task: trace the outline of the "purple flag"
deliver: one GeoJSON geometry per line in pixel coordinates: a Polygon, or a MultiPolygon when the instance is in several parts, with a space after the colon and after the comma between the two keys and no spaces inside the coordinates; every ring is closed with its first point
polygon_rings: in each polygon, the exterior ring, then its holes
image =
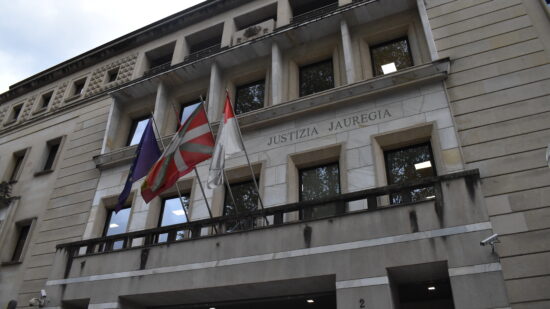
{"type": "Polygon", "coordinates": [[[130,169],[126,183],[123,190],[119,196],[117,204],[115,208],[116,213],[121,210],[130,193],[133,182],[138,180],[147,175],[149,171],[162,154],[158,146],[157,141],[152,126],[152,122],[150,118],[142,135],[140,142],[137,147],[136,151],[136,155],[130,169]]]}

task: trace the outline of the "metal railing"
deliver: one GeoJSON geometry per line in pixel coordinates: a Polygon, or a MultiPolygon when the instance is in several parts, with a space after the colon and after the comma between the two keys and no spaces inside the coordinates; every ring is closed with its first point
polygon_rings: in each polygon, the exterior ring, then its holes
{"type": "Polygon", "coordinates": [[[479,178],[479,170],[469,170],[450,174],[425,178],[405,183],[391,185],[343,194],[328,198],[309,201],[305,201],[241,213],[237,216],[226,216],[200,220],[174,225],[79,241],[57,245],[57,248],[63,248],[67,250],[70,258],[134,248],[140,248],[167,243],[181,242],[204,237],[214,237],[237,232],[269,228],[282,225],[313,220],[317,220],[346,215],[353,212],[346,211],[346,203],[362,200],[366,200],[369,209],[354,211],[359,213],[370,212],[383,208],[399,207],[433,200],[437,209],[442,207],[443,197],[441,186],[442,182],[455,179],[464,178],[471,182],[479,178]],[[435,195],[401,204],[390,204],[388,196],[409,190],[432,187],[435,195]],[[313,217],[304,215],[310,210],[327,205],[335,206],[333,214],[323,217],[313,217]],[[268,217],[268,223],[263,219],[268,217]]]}
{"type": "Polygon", "coordinates": [[[313,19],[324,15],[337,9],[338,7],[338,2],[337,2],[321,7],[312,10],[293,17],[292,19],[292,23],[298,23],[313,19]]]}
{"type": "Polygon", "coordinates": [[[161,64],[151,68],[149,70],[145,71],[143,75],[146,76],[154,75],[158,73],[162,72],[166,70],[171,67],[171,62],[167,62],[162,64],[161,64]]]}
{"type": "Polygon", "coordinates": [[[192,53],[184,57],[184,63],[196,61],[198,60],[217,53],[223,50],[220,44],[222,43],[218,43],[218,44],[208,47],[198,51],[192,53]]]}

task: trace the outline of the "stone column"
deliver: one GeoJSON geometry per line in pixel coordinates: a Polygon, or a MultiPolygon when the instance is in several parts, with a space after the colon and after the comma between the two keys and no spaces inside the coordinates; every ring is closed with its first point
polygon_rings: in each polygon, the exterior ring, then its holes
{"type": "Polygon", "coordinates": [[[292,17],[292,11],[289,2],[289,0],[278,0],[277,3],[277,20],[276,27],[279,27],[284,26],[289,24],[292,17]]]}
{"type": "Polygon", "coordinates": [[[341,28],[341,36],[343,48],[345,66],[347,83],[348,84],[354,83],[356,80],[356,75],[353,54],[351,39],[348,26],[346,21],[342,20],[340,24],[341,28]]]}
{"type": "Polygon", "coordinates": [[[282,103],[283,99],[282,100],[283,94],[283,63],[282,54],[279,45],[275,42],[273,42],[272,47],[272,64],[271,73],[272,101],[272,105],[276,105],[282,103]]]}
{"type": "Polygon", "coordinates": [[[188,53],[188,48],[187,43],[185,37],[180,37],[176,42],[173,58],[171,64],[172,65],[174,65],[183,62],[185,57],[188,53]]]}
{"type": "Polygon", "coordinates": [[[236,31],[236,26],[234,21],[233,18],[227,18],[224,23],[222,36],[221,43],[221,47],[224,47],[231,46],[232,38],[233,35],[236,31]]]}
{"type": "Polygon", "coordinates": [[[208,92],[208,107],[207,105],[208,113],[208,117],[210,122],[218,121],[220,112],[222,108],[222,97],[221,95],[223,91],[222,86],[222,78],[220,69],[218,64],[214,62],[211,67],[210,82],[208,92]]]}
{"type": "Polygon", "coordinates": [[[162,82],[160,82],[157,87],[156,99],[154,109],[154,119],[157,125],[161,135],[164,135],[166,130],[165,125],[167,121],[165,121],[166,117],[166,113],[172,111],[169,101],[167,92],[165,84],[162,82]]]}
{"type": "Polygon", "coordinates": [[[429,20],[424,2],[424,0],[417,0],[417,6],[423,29],[428,46],[430,54],[431,61],[435,61],[435,60],[439,59],[434,39],[429,22],[429,20]]]}

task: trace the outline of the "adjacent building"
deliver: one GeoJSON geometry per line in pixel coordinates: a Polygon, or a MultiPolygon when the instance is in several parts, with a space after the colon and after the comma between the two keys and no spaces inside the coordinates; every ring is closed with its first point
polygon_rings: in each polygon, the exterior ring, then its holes
{"type": "Polygon", "coordinates": [[[13,200],[0,208],[0,306],[26,307],[31,305],[53,309],[178,308],[432,308],[550,308],[550,173],[545,156],[550,139],[550,10],[545,0],[209,0],[126,35],[19,82],[0,96],[0,178],[11,184],[13,200]],[[204,97],[207,102],[207,115],[216,132],[227,90],[236,112],[247,151],[226,161],[227,185],[213,190],[206,188],[209,160],[179,180],[178,184],[147,205],[140,196],[141,181],[136,182],[125,207],[116,214],[114,209],[148,118],[154,118],[161,148],[204,97]]]}

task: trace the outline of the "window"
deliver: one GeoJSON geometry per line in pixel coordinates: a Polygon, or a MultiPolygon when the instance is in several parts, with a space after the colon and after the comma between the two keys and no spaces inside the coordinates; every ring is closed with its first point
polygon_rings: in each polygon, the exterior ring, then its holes
{"type": "Polygon", "coordinates": [[[149,117],[142,117],[144,118],[133,119],[132,123],[128,138],[127,145],[128,146],[139,144],[140,141],[145,129],[146,128],[149,117]]]}
{"type": "MultiPolygon", "coordinates": [[[[332,163],[309,168],[299,169],[299,184],[300,188],[299,193],[299,197],[300,201],[305,201],[314,200],[331,197],[340,194],[340,182],[339,167],[338,163],[332,163]]],[[[301,214],[302,219],[307,219],[331,216],[343,212],[343,204],[334,204],[328,204],[307,209],[301,214]]]]}
{"type": "Polygon", "coordinates": [[[116,80],[118,76],[119,71],[119,67],[117,67],[107,71],[106,82],[106,83],[110,83],[116,81],[116,80]]]}
{"type": "Polygon", "coordinates": [[[86,82],[86,78],[81,78],[83,79],[78,80],[73,83],[72,94],[72,96],[79,96],[83,94],[84,88],[86,82]]]}
{"type": "Polygon", "coordinates": [[[197,107],[202,101],[198,98],[197,100],[182,104],[179,115],[179,121],[177,129],[178,128],[179,130],[179,126],[184,123],[191,114],[197,107]]]}
{"type": "MultiPolygon", "coordinates": [[[[234,199],[236,200],[234,204],[230,194],[230,193],[226,188],[224,203],[223,216],[231,216],[240,215],[248,211],[256,210],[258,205],[258,193],[252,180],[242,182],[229,185],[234,199]]],[[[228,231],[233,231],[255,227],[254,221],[251,217],[247,219],[244,219],[227,222],[226,229],[228,231]]]]}
{"type": "MultiPolygon", "coordinates": [[[[106,221],[103,233],[103,236],[109,236],[114,235],[121,234],[126,232],[130,214],[131,208],[122,208],[118,213],[115,213],[114,209],[108,210],[106,221]]],[[[115,241],[112,245],[112,249],[119,249],[123,247],[125,241],[121,240],[119,241],[115,241]]]]}
{"type": "Polygon", "coordinates": [[[39,110],[42,110],[47,109],[51,100],[53,96],[53,91],[51,91],[47,93],[42,95],[41,98],[39,108],[39,110]]]}
{"type": "Polygon", "coordinates": [[[259,81],[237,87],[236,91],[235,102],[235,113],[240,114],[252,111],[264,107],[265,85],[265,80],[259,81]]]}
{"type": "Polygon", "coordinates": [[[22,109],[23,105],[24,104],[20,104],[15,106],[12,108],[12,111],[9,118],[8,119],[8,123],[14,122],[18,119],[22,109]]]}
{"type": "Polygon", "coordinates": [[[163,70],[166,68],[170,67],[172,60],[175,47],[175,42],[172,42],[165,45],[159,47],[147,52],[145,55],[147,62],[147,71],[143,74],[148,75],[154,74],[163,70]]]}
{"type": "Polygon", "coordinates": [[[215,25],[191,34],[185,38],[186,40],[188,48],[188,53],[185,57],[184,61],[195,61],[199,59],[213,54],[217,52],[221,49],[222,35],[223,33],[224,23],[220,23],[215,25]]]}
{"type": "Polygon", "coordinates": [[[18,227],[18,233],[16,245],[11,259],[12,262],[17,262],[21,261],[24,247],[25,247],[26,240],[27,240],[31,225],[30,223],[26,224],[18,227]]]}
{"type": "Polygon", "coordinates": [[[45,162],[42,170],[45,171],[50,171],[53,169],[55,161],[57,157],[61,143],[61,138],[56,138],[58,139],[52,140],[47,142],[47,154],[45,162]]]}
{"type": "Polygon", "coordinates": [[[13,154],[13,163],[9,178],[8,178],[10,182],[13,182],[17,180],[21,171],[23,166],[23,161],[27,150],[23,150],[13,154]]]}
{"type": "MultiPolygon", "coordinates": [[[[436,175],[435,164],[434,165],[433,155],[430,143],[416,145],[384,152],[388,185],[406,182],[436,175]]],[[[425,187],[406,189],[400,192],[390,195],[390,200],[391,204],[397,204],[417,201],[434,197],[434,187],[425,187]]]]}
{"type": "MultiPolygon", "coordinates": [[[[177,197],[166,198],[162,200],[161,216],[159,219],[159,227],[183,223],[188,222],[183,208],[188,209],[190,200],[188,195],[182,195],[181,199],[177,197]]],[[[163,234],[160,234],[158,242],[166,242],[168,239],[168,234],[167,233],[163,234]]],[[[183,233],[178,232],[175,236],[175,240],[183,239],[184,236],[183,233]]]]}
{"type": "Polygon", "coordinates": [[[333,88],[334,86],[333,66],[332,59],[312,64],[306,66],[300,67],[299,74],[299,88],[300,96],[304,96],[329,89],[333,88]]]}
{"type": "Polygon", "coordinates": [[[410,46],[407,38],[401,38],[396,40],[371,47],[371,54],[374,73],[375,76],[387,74],[412,66],[413,64],[412,56],[410,46]]]}

